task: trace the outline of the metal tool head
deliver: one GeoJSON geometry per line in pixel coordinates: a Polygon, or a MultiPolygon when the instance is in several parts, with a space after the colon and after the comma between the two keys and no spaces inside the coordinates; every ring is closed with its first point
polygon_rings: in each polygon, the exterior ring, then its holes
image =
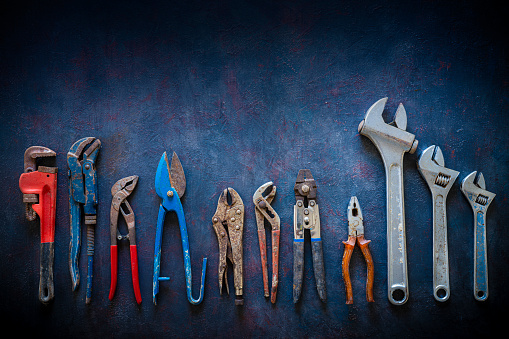
{"type": "Polygon", "coordinates": [[[295,185],[294,186],[294,192],[297,200],[303,200],[304,198],[311,199],[316,199],[317,189],[316,181],[314,179],[309,169],[301,169],[298,173],[295,185]]]}
{"type": "Polygon", "coordinates": [[[359,236],[364,235],[363,218],[361,209],[358,200],[356,196],[352,196],[349,203],[348,208],[349,237],[350,235],[355,237],[359,236]]]}
{"type": "Polygon", "coordinates": [[[418,160],[418,168],[423,177],[425,178],[428,184],[431,189],[445,189],[448,193],[456,179],[460,172],[444,167],[444,158],[440,147],[433,145],[425,149],[418,160]]]}
{"type": "Polygon", "coordinates": [[[260,200],[260,198],[264,198],[268,203],[270,203],[274,197],[276,193],[276,187],[271,180],[268,182],[260,186],[255,192],[253,196],[253,202],[254,202],[256,206],[260,200]],[[265,192],[270,187],[272,188],[271,189],[269,193],[264,197],[263,195],[265,192]]]}
{"type": "Polygon", "coordinates": [[[372,105],[368,110],[364,118],[359,125],[358,129],[359,133],[369,137],[382,153],[381,142],[388,142],[399,145],[405,152],[414,153],[417,148],[418,142],[413,134],[406,132],[407,122],[406,110],[400,102],[393,121],[389,124],[385,122],[382,115],[388,98],[387,97],[379,100],[372,105]]]}
{"type": "Polygon", "coordinates": [[[89,159],[94,162],[98,154],[101,144],[100,140],[93,137],[87,137],[80,139],[73,144],[69,150],[67,156],[68,162],[69,164],[70,159],[75,159],[80,164],[82,164],[84,159],[89,159]]]}
{"type": "Polygon", "coordinates": [[[218,200],[218,211],[220,209],[219,208],[230,207],[240,204],[243,205],[243,204],[242,200],[240,196],[233,188],[229,187],[226,189],[224,189],[220,196],[218,200]]]}
{"type": "Polygon", "coordinates": [[[137,175],[133,175],[121,179],[119,180],[112,186],[111,191],[112,196],[115,196],[118,192],[123,190],[126,192],[126,196],[130,195],[136,186],[137,183],[139,178],[137,175]]]}
{"type": "Polygon", "coordinates": [[[38,158],[49,157],[56,157],[56,153],[50,149],[42,146],[32,146],[27,148],[24,154],[24,173],[32,172],[37,170],[37,166],[36,161],[38,158]]]}
{"type": "Polygon", "coordinates": [[[484,177],[482,173],[477,174],[477,171],[474,171],[464,178],[461,185],[461,189],[464,194],[472,206],[473,207],[482,207],[487,208],[490,204],[496,195],[493,193],[486,190],[486,186],[484,177]]]}
{"type": "Polygon", "coordinates": [[[184,172],[180,161],[176,153],[174,151],[172,158],[171,165],[169,164],[166,152],[164,152],[161,157],[156,173],[155,182],[156,193],[163,199],[169,194],[173,194],[171,188],[175,190],[180,198],[184,195],[186,187],[186,181],[184,172]]]}

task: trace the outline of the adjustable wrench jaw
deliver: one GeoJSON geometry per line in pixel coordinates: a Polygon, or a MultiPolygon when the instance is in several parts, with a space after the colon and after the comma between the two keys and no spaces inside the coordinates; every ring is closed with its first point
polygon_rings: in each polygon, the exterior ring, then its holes
{"type": "Polygon", "coordinates": [[[450,295],[449,273],[448,252],[447,229],[446,202],[447,196],[460,172],[444,167],[444,158],[440,147],[433,145],[423,151],[417,163],[419,171],[427,183],[432,194],[433,210],[433,295],[436,300],[442,302],[447,301],[450,295]]]}
{"type": "Polygon", "coordinates": [[[369,138],[375,145],[381,154],[385,169],[386,176],[387,214],[388,268],[388,300],[395,305],[403,305],[408,299],[408,281],[406,247],[403,176],[403,157],[406,152],[414,153],[417,148],[418,142],[413,134],[406,131],[407,123],[406,111],[401,103],[397,109],[394,121],[389,124],[385,123],[382,115],[388,98],[382,98],[372,105],[359,125],[358,129],[359,133],[369,138]]]}
{"type": "Polygon", "coordinates": [[[244,213],[244,206],[240,195],[232,188],[227,188],[220,195],[216,211],[212,219],[213,227],[217,236],[219,248],[219,261],[218,274],[220,295],[222,294],[223,286],[223,282],[225,283],[228,295],[229,289],[227,277],[227,258],[233,265],[235,293],[236,297],[235,304],[239,306],[243,305],[243,250],[242,246],[244,213]],[[227,195],[231,196],[231,206],[228,202],[227,195]]]}
{"type": "Polygon", "coordinates": [[[486,190],[484,176],[480,172],[475,181],[477,172],[474,171],[464,178],[461,185],[461,190],[471,205],[474,215],[474,298],[479,301],[485,301],[488,297],[488,273],[487,252],[486,229],[486,216],[487,210],[496,195],[486,190]]]}

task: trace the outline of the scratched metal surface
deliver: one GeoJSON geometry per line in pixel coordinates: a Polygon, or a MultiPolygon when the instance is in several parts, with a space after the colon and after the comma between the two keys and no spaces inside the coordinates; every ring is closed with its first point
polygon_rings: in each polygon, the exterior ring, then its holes
{"type": "MultiPolygon", "coordinates": [[[[150,6],[137,1],[76,4],[64,2],[2,4],[0,43],[1,189],[2,211],[0,241],[1,318],[5,328],[33,334],[84,337],[109,336],[278,337],[453,336],[466,337],[495,333],[507,315],[508,210],[508,60],[503,8],[479,2],[447,4],[431,1],[405,2],[383,1],[283,1],[161,2],[150,6]],[[387,299],[385,195],[385,178],[381,158],[371,141],[357,133],[357,126],[372,103],[387,95],[389,119],[401,101],[408,112],[408,129],[420,142],[416,155],[405,155],[404,174],[410,299],[403,307],[392,306],[387,299]],[[75,141],[84,136],[97,136],[103,143],[97,162],[99,199],[92,305],[86,307],[84,282],[74,294],[68,269],[69,223],[66,152],[75,141]],[[26,221],[17,179],[23,169],[23,151],[31,145],[44,145],[56,151],[59,170],[55,257],[55,303],[43,307],[37,296],[39,273],[39,224],[26,221]],[[154,189],[154,174],[162,152],[178,152],[188,182],[183,201],[190,238],[194,291],[197,296],[202,257],[209,257],[204,303],[196,307],[187,303],[181,243],[175,216],[167,217],[163,237],[162,275],[171,275],[171,281],[162,283],[157,307],[151,302],[154,241],[159,201],[154,189]],[[316,294],[309,241],[305,248],[305,280],[300,304],[292,304],[292,213],[294,182],[299,168],[310,168],[318,184],[328,299],[322,306],[316,294]],[[443,148],[446,166],[462,172],[448,198],[451,298],[445,305],[435,302],[432,295],[431,193],[415,166],[420,152],[433,143],[443,148]],[[211,222],[220,192],[228,186],[235,188],[246,204],[244,255],[245,306],[234,307],[234,295],[219,295],[217,277],[218,248],[211,222]],[[109,302],[109,228],[110,188],[119,178],[136,174],[141,178],[129,200],[135,212],[142,302],[138,308],[133,295],[127,246],[120,246],[117,292],[113,301],[109,302]],[[252,195],[261,184],[272,179],[279,188],[273,206],[281,217],[280,279],[277,304],[264,299],[252,195]],[[483,303],[473,300],[473,214],[458,185],[473,170],[483,171],[488,189],[498,194],[488,212],[489,300],[483,303]],[[355,304],[347,307],[340,266],[347,230],[346,207],[351,196],[356,194],[364,211],[365,228],[375,263],[374,305],[365,301],[366,266],[357,248],[350,263],[355,304]]],[[[80,268],[85,275],[86,252],[82,244],[80,268]]],[[[229,275],[231,291],[234,277],[230,266],[229,275]]]]}

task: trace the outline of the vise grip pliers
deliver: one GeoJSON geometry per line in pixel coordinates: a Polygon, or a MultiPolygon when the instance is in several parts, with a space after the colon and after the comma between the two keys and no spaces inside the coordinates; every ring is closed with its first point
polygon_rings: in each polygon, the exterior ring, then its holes
{"type": "Polygon", "coordinates": [[[348,206],[348,227],[349,233],[347,242],[343,241],[345,247],[342,262],[342,270],[346,291],[346,304],[353,304],[353,299],[352,286],[350,278],[349,269],[350,260],[356,243],[359,245],[365,259],[367,267],[366,297],[368,302],[374,302],[373,295],[374,271],[374,263],[368,246],[371,241],[364,238],[364,229],[362,212],[357,197],[353,196],[348,206]]]}
{"type": "Polygon", "coordinates": [[[155,242],[153,284],[153,302],[157,305],[156,298],[159,291],[159,282],[169,280],[169,277],[160,277],[160,269],[161,249],[162,233],[165,217],[167,212],[172,211],[176,213],[180,229],[182,243],[186,282],[187,295],[188,299],[191,304],[200,304],[203,300],[207,258],[203,260],[200,295],[198,299],[194,299],[192,295],[192,276],[189,243],[185,218],[183,209],[180,198],[185,194],[186,185],[186,181],[182,165],[177,155],[174,151],[170,165],[165,151],[161,157],[157,169],[155,179],[155,189],[157,194],[162,200],[159,209],[155,242]]]}
{"type": "Polygon", "coordinates": [[[293,277],[293,297],[294,303],[297,303],[301,295],[304,266],[304,240],[305,236],[304,232],[305,228],[310,230],[313,262],[313,268],[319,297],[324,303],[326,300],[326,294],[325,275],[321,235],[319,209],[317,202],[316,204],[317,184],[308,168],[299,170],[294,189],[296,200],[294,207],[294,237],[293,250],[294,256],[293,277]]]}
{"type": "Polygon", "coordinates": [[[135,297],[138,304],[142,301],[139,284],[137,250],[135,230],[135,217],[132,208],[127,200],[127,198],[132,192],[136,186],[139,177],[135,175],[118,180],[113,186],[111,192],[113,197],[110,212],[110,238],[111,282],[109,296],[109,300],[112,300],[114,296],[117,282],[118,256],[117,241],[124,240],[129,240],[130,244],[130,248],[131,270],[133,286],[135,297]],[[119,212],[122,213],[127,225],[128,235],[122,235],[119,230],[118,223],[119,212]]]}
{"type": "Polygon", "coordinates": [[[25,151],[24,158],[24,173],[20,175],[19,184],[20,189],[23,194],[23,201],[26,205],[26,218],[30,221],[35,220],[38,214],[40,221],[40,233],[41,237],[40,254],[39,300],[43,303],[49,303],[54,297],[53,267],[54,263],[54,242],[55,228],[56,206],[57,182],[57,167],[43,166],[37,166],[36,161],[39,158],[54,158],[57,154],[48,148],[40,146],[32,146],[25,151]]]}
{"type": "Polygon", "coordinates": [[[279,250],[280,230],[280,218],[270,204],[271,204],[276,192],[276,186],[271,182],[267,182],[257,189],[253,196],[253,200],[255,207],[255,212],[257,224],[259,242],[261,259],[264,288],[264,296],[269,298],[267,259],[265,228],[265,218],[269,222],[272,232],[272,286],[270,295],[273,305],[276,301],[278,281],[279,250]],[[264,197],[263,194],[270,187],[272,187],[270,193],[264,197]]]}
{"type": "Polygon", "coordinates": [[[78,287],[80,280],[78,262],[80,250],[81,224],[81,206],[83,204],[84,222],[87,227],[87,245],[88,267],[86,298],[86,304],[90,303],[92,292],[93,264],[94,248],[95,226],[97,222],[96,216],[97,212],[96,210],[98,201],[97,196],[97,177],[95,164],[100,148],[101,144],[100,140],[93,137],[86,137],[75,142],[67,153],[67,161],[69,169],[68,175],[70,179],[69,184],[70,224],[70,250],[69,265],[73,288],[74,291],[78,287]]]}
{"type": "Polygon", "coordinates": [[[222,192],[219,198],[216,211],[212,219],[213,227],[217,236],[219,248],[219,260],[218,273],[220,294],[222,294],[223,282],[225,283],[228,295],[229,293],[227,274],[227,258],[233,265],[235,296],[236,294],[235,304],[239,306],[243,304],[243,237],[244,207],[243,202],[240,196],[234,189],[229,187],[222,192]],[[231,203],[228,202],[230,196],[231,203]]]}

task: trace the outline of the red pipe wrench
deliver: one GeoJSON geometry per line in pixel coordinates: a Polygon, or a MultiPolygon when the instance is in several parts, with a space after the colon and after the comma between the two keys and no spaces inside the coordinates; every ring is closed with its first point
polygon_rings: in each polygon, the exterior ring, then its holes
{"type": "Polygon", "coordinates": [[[23,194],[23,201],[26,205],[26,216],[29,221],[35,220],[38,214],[40,221],[41,244],[40,249],[40,267],[39,300],[43,303],[49,303],[54,297],[53,269],[54,257],[54,245],[56,206],[57,180],[57,167],[37,166],[36,162],[37,158],[56,157],[56,153],[48,148],[40,146],[32,146],[25,151],[24,158],[24,173],[20,175],[19,184],[20,189],[23,194]]]}
{"type": "Polygon", "coordinates": [[[129,203],[126,199],[133,191],[138,181],[138,176],[134,175],[121,179],[114,184],[111,190],[113,196],[110,213],[110,233],[111,277],[111,283],[110,287],[109,300],[113,299],[115,292],[117,281],[118,255],[117,246],[117,241],[124,240],[129,240],[130,244],[130,249],[131,267],[133,286],[135,297],[138,304],[142,301],[139,284],[137,250],[135,235],[135,222],[134,213],[129,203]],[[128,231],[128,235],[122,235],[118,229],[118,221],[119,211],[123,215],[127,225],[128,231]]]}

